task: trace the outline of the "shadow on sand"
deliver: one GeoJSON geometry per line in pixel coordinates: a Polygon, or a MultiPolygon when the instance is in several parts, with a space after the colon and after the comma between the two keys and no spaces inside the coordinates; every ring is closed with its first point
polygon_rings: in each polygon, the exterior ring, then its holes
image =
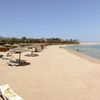
{"type": "Polygon", "coordinates": [[[22,63],[21,63],[15,67],[22,67],[30,65],[32,63],[26,62],[22,63]]]}

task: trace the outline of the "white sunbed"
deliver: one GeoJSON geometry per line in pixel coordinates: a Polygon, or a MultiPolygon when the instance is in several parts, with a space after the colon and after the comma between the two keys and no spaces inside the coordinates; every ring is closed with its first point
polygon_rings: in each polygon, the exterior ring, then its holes
{"type": "Polygon", "coordinates": [[[4,60],[9,60],[13,58],[13,56],[11,55],[3,55],[2,58],[4,60]]]}
{"type": "Polygon", "coordinates": [[[4,100],[25,100],[23,98],[19,96],[15,93],[13,91],[8,84],[4,84],[6,85],[1,85],[0,88],[0,95],[3,99],[4,100]]]}
{"type": "Polygon", "coordinates": [[[40,52],[41,50],[41,48],[40,47],[36,47],[35,50],[35,52],[40,52]]]}
{"type": "Polygon", "coordinates": [[[40,56],[38,54],[30,53],[32,54],[27,54],[24,56],[31,57],[40,56]]]}
{"type": "Polygon", "coordinates": [[[13,60],[7,60],[7,64],[10,66],[18,66],[19,64],[19,63],[13,60]]]}

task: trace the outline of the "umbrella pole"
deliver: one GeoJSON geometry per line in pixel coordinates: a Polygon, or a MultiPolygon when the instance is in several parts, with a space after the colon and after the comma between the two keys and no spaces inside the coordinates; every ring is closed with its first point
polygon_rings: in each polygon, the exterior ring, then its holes
{"type": "Polygon", "coordinates": [[[32,49],[32,56],[33,54],[33,47],[32,49]]]}
{"type": "Polygon", "coordinates": [[[20,52],[19,55],[19,63],[20,65],[21,54],[20,52]]]}

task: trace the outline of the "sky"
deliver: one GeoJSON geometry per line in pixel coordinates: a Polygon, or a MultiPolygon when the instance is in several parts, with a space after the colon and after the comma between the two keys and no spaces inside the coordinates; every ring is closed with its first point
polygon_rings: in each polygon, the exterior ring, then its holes
{"type": "Polygon", "coordinates": [[[75,39],[73,38],[80,40],[78,41],[87,42],[100,42],[100,0],[0,0],[0,36],[5,37],[22,37],[24,36],[30,38],[41,38],[56,37],[66,39],[71,39],[69,38],[75,39]]]}

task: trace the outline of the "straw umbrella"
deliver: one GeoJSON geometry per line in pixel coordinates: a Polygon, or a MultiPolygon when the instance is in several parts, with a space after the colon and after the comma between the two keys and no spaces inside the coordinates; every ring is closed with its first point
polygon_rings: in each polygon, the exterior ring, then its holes
{"type": "Polygon", "coordinates": [[[13,48],[18,47],[19,47],[19,44],[13,44],[12,46],[13,48]]]}
{"type": "Polygon", "coordinates": [[[19,64],[21,60],[21,54],[22,52],[26,52],[30,50],[20,47],[18,47],[10,50],[11,53],[15,53],[19,54],[19,64]]]}
{"type": "Polygon", "coordinates": [[[10,49],[12,45],[7,43],[8,44],[4,44],[5,47],[7,47],[7,49],[10,49]]]}
{"type": "Polygon", "coordinates": [[[7,44],[9,43],[3,45],[6,47],[11,47],[11,44],[7,44]]]}

